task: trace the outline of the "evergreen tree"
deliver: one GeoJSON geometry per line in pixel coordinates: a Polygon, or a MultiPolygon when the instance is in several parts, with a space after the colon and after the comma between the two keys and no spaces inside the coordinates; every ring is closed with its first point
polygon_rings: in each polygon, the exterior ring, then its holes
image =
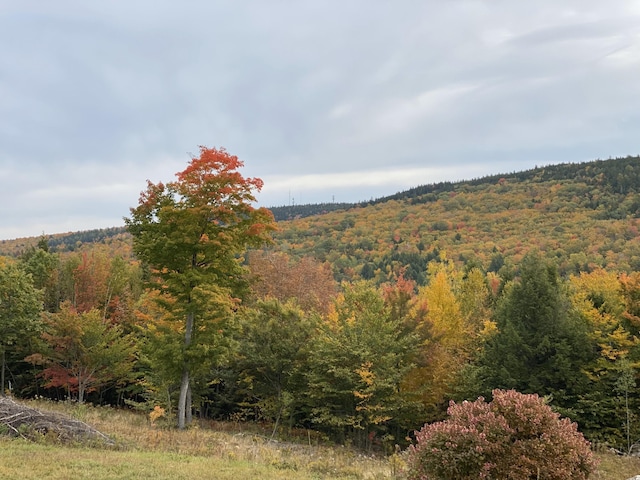
{"type": "Polygon", "coordinates": [[[567,408],[586,387],[587,379],[581,368],[593,354],[586,330],[572,310],[560,284],[556,269],[542,260],[537,254],[529,254],[522,260],[519,277],[509,284],[499,302],[495,313],[498,332],[488,340],[481,362],[485,393],[494,388],[514,389],[524,393],[533,393],[552,396],[556,405],[567,408]]]}

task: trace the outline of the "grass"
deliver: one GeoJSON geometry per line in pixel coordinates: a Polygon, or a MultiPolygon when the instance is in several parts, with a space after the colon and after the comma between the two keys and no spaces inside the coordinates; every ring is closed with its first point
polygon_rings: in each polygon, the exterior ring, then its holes
{"type": "MultiPolygon", "coordinates": [[[[143,479],[165,480],[184,479],[229,479],[258,478],[267,480],[284,479],[360,479],[364,480],[401,479],[402,456],[385,457],[367,455],[349,448],[322,444],[318,438],[307,437],[297,442],[271,442],[266,434],[253,425],[211,422],[182,431],[152,425],[146,415],[129,411],[75,404],[30,401],[30,407],[65,413],[86,422],[116,440],[116,448],[102,448],[79,445],[58,445],[47,439],[37,443],[0,436],[0,478],[31,479],[83,479],[98,480],[143,479]]],[[[640,459],[603,454],[599,454],[600,464],[597,472],[591,477],[595,480],[621,480],[640,474],[640,459]]]]}
{"type": "Polygon", "coordinates": [[[116,440],[115,448],[60,445],[54,444],[48,438],[36,443],[0,437],[0,478],[33,479],[165,479],[239,479],[243,478],[278,479],[387,479],[402,478],[399,474],[401,460],[396,456],[388,458],[363,454],[358,451],[340,446],[322,445],[317,437],[306,437],[304,442],[272,442],[266,434],[254,426],[235,423],[209,422],[183,431],[151,425],[146,415],[124,410],[75,404],[29,401],[29,407],[65,413],[87,423],[116,440]]]}
{"type": "Polygon", "coordinates": [[[634,457],[624,457],[606,454],[599,454],[598,457],[600,461],[598,469],[592,477],[595,480],[622,480],[630,478],[640,474],[640,458],[634,457]]]}
{"type": "Polygon", "coordinates": [[[308,471],[297,471],[258,461],[235,460],[186,454],[177,454],[159,451],[107,451],[88,448],[81,448],[28,444],[23,441],[14,441],[0,440],[0,478],[27,479],[85,479],[89,480],[142,479],[166,480],[179,479],[235,479],[244,478],[281,479],[331,478],[328,476],[308,471]]]}

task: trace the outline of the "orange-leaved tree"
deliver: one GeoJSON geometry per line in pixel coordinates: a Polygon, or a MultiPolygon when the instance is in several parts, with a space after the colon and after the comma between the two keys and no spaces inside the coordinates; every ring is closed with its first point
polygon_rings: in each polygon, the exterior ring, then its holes
{"type": "Polygon", "coordinates": [[[191,371],[197,364],[198,331],[206,330],[204,323],[215,322],[215,317],[229,315],[233,301],[227,301],[237,296],[244,283],[243,269],[239,255],[249,246],[259,246],[269,240],[269,232],[275,228],[272,213],[264,208],[256,208],[252,205],[255,201],[254,191],[260,191],[264,182],[258,178],[244,178],[238,170],[244,163],[222,149],[200,147],[200,156],[192,158],[185,170],[176,174],[176,180],[165,184],[148,182],[147,189],[141,193],[139,205],[131,210],[131,217],[124,220],[134,239],[133,247],[136,255],[153,269],[161,285],[161,290],[175,299],[174,315],[182,317],[184,337],[184,348],[182,352],[182,371],[178,404],[178,428],[185,428],[191,407],[190,402],[191,371]],[[211,305],[212,298],[220,301],[219,309],[211,305]],[[201,292],[216,290],[216,295],[202,295],[201,292]]]}
{"type": "Polygon", "coordinates": [[[281,252],[257,251],[248,254],[248,264],[255,281],[252,285],[252,291],[259,298],[273,298],[283,303],[295,298],[299,306],[306,312],[314,311],[324,314],[328,313],[331,305],[338,293],[338,286],[328,263],[321,263],[311,257],[304,257],[295,262],[288,254],[281,252]]]}

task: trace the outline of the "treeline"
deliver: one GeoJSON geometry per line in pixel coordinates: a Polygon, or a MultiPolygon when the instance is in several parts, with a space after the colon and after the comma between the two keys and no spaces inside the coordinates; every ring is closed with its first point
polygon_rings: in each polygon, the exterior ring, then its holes
{"type": "Polygon", "coordinates": [[[276,221],[294,220],[300,218],[316,215],[321,215],[330,212],[340,210],[345,210],[356,206],[352,203],[322,203],[318,204],[307,204],[272,207],[270,209],[273,214],[276,221]]]}
{"type": "MultiPolygon", "coordinates": [[[[271,207],[275,220],[282,223],[279,239],[290,240],[298,228],[297,223],[305,227],[304,218],[319,217],[309,220],[320,225],[334,220],[342,226],[355,223],[354,218],[366,216],[367,212],[383,212],[389,208],[432,218],[433,230],[458,230],[461,222],[452,218],[451,211],[466,210],[465,223],[470,225],[487,220],[498,210],[516,211],[515,226],[519,220],[518,215],[528,210],[542,210],[548,213],[582,213],[585,209],[593,220],[624,220],[628,217],[636,218],[640,217],[640,156],[628,156],[623,158],[543,166],[524,171],[499,174],[458,182],[442,182],[420,186],[388,196],[356,203],[324,203],[271,207]],[[487,203],[487,197],[498,194],[500,201],[492,199],[487,203]],[[451,199],[458,196],[465,197],[466,203],[451,199]],[[468,214],[470,204],[474,206],[471,219],[468,214]],[[446,204],[443,213],[438,207],[442,204],[446,204]]],[[[88,243],[130,242],[125,226],[44,236],[51,251],[73,251],[88,243]]],[[[35,243],[32,239],[0,240],[0,255],[18,256],[35,243]]],[[[368,238],[371,228],[359,229],[364,242],[371,242],[368,238]]],[[[396,219],[404,223],[413,219],[406,215],[396,219]]],[[[396,224],[379,225],[387,230],[394,229],[396,224]]],[[[337,226],[330,224],[325,227],[329,230],[337,226]]],[[[474,245],[474,249],[482,249],[482,245],[474,245]]],[[[311,253],[317,254],[306,249],[304,253],[311,253]]],[[[423,250],[425,241],[421,238],[423,250]]]]}
{"type": "MultiPolygon", "coordinates": [[[[578,163],[564,163],[539,167],[523,171],[489,175],[479,178],[455,182],[446,181],[418,186],[410,189],[374,199],[351,203],[328,203],[278,206],[270,208],[274,215],[276,221],[296,220],[302,218],[371,205],[383,204],[390,201],[407,201],[412,204],[435,202],[441,194],[459,191],[472,191],[480,187],[488,187],[499,182],[526,182],[530,183],[571,181],[602,189],[611,194],[626,195],[640,192],[640,156],[628,156],[627,157],[578,163]]],[[[611,215],[618,218],[628,213],[636,215],[640,210],[640,203],[628,208],[617,211],[611,215]]],[[[589,208],[597,209],[600,205],[597,198],[585,204],[589,208]]],[[[610,210],[614,203],[604,205],[610,210]]]]}
{"type": "MultiPolygon", "coordinates": [[[[458,267],[443,256],[427,264],[423,287],[400,274],[389,282],[360,281],[336,283],[329,266],[309,257],[299,260],[275,251],[253,251],[247,258],[247,273],[252,285],[222,324],[214,321],[198,333],[197,367],[192,373],[193,414],[205,418],[269,422],[275,429],[310,428],[336,441],[351,442],[362,447],[386,447],[404,443],[425,422],[442,419],[449,400],[489,398],[494,387],[547,396],[552,406],[578,423],[587,437],[623,449],[640,437],[640,392],[635,388],[640,370],[640,274],[595,270],[561,278],[554,264],[531,252],[509,270],[489,273],[481,264],[458,267]]],[[[24,398],[35,395],[152,410],[156,405],[175,413],[180,382],[178,353],[182,347],[182,325],[156,291],[144,288],[149,273],[139,263],[113,255],[100,245],[82,252],[52,253],[42,241],[16,261],[5,259],[0,269],[0,344],[5,358],[4,388],[24,398]]]]}
{"type": "Polygon", "coordinates": [[[117,250],[123,248],[122,244],[131,244],[131,239],[125,227],[110,227],[112,228],[95,229],[83,231],[65,233],[42,235],[37,238],[23,238],[11,240],[4,240],[0,241],[0,255],[9,256],[17,258],[24,254],[38,243],[43,243],[47,249],[53,252],[69,252],[83,249],[92,244],[101,244],[110,245],[117,250]]]}
{"type": "Polygon", "coordinates": [[[495,174],[474,179],[457,182],[442,182],[420,186],[377,199],[368,204],[383,203],[390,200],[412,200],[417,202],[430,201],[439,194],[465,188],[491,185],[503,180],[521,182],[542,182],[551,181],[560,182],[568,180],[587,183],[596,186],[601,186],[616,193],[625,194],[632,192],[637,192],[640,187],[640,174],[638,170],[639,156],[629,156],[622,158],[600,160],[578,163],[564,163],[545,166],[518,172],[495,174]]]}
{"type": "Polygon", "coordinates": [[[127,237],[128,235],[125,227],[110,227],[112,228],[96,229],[49,236],[47,240],[49,248],[53,251],[73,251],[81,247],[85,244],[92,243],[107,243],[122,237],[127,237]]]}

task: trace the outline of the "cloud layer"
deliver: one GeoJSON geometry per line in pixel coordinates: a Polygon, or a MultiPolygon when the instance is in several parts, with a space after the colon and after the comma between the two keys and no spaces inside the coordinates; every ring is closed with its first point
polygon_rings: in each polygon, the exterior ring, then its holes
{"type": "Polygon", "coordinates": [[[634,1],[602,2],[593,0],[524,2],[455,0],[383,2],[198,1],[60,2],[21,1],[0,7],[0,187],[4,197],[0,210],[0,239],[120,225],[148,179],[165,182],[184,167],[199,145],[223,147],[246,162],[245,175],[262,177],[266,185],[258,200],[266,206],[313,202],[365,200],[434,181],[462,179],[542,165],[640,153],[640,9],[634,1]]]}

